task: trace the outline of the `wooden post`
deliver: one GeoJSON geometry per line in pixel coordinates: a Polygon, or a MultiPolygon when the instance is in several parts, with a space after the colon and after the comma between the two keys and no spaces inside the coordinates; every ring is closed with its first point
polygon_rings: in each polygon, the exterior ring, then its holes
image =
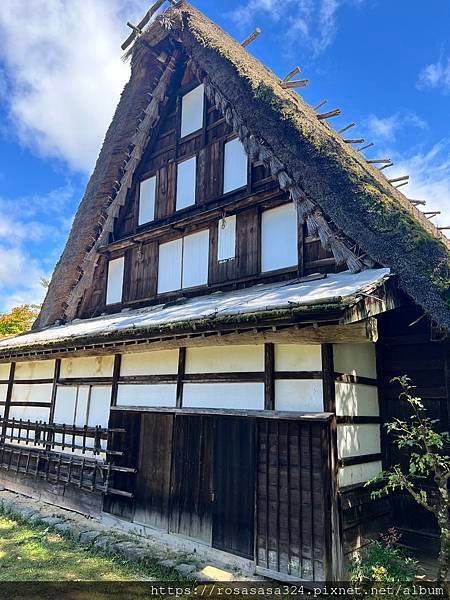
{"type": "Polygon", "coordinates": [[[265,349],[264,381],[265,397],[265,401],[264,406],[265,410],[275,410],[275,395],[274,372],[275,365],[274,356],[274,343],[266,343],[264,347],[265,349]]]}
{"type": "Polygon", "coordinates": [[[111,402],[111,406],[116,406],[117,404],[118,386],[120,374],[121,364],[121,360],[122,354],[116,354],[114,358],[113,376],[112,383],[111,402]]]}
{"type": "Polygon", "coordinates": [[[61,359],[56,359],[55,362],[54,374],[52,388],[51,401],[49,419],[49,423],[53,423],[54,421],[55,406],[56,402],[57,388],[57,384],[59,380],[60,375],[61,363],[61,359]]]}
{"type": "Polygon", "coordinates": [[[335,379],[334,372],[333,349],[333,345],[328,343],[321,346],[322,360],[323,384],[324,408],[324,412],[336,412],[335,393],[335,379]]]}
{"type": "MultiPolygon", "coordinates": [[[[9,375],[7,391],[5,401],[4,417],[4,421],[7,421],[9,419],[11,400],[14,382],[16,363],[12,362],[10,366],[10,371],[9,375]]],[[[6,434],[7,427],[5,422],[4,424],[2,430],[2,440],[4,441],[6,434]]]]}
{"type": "Polygon", "coordinates": [[[176,401],[176,408],[182,408],[183,386],[183,382],[185,374],[186,354],[186,347],[180,347],[179,350],[178,367],[177,378],[176,401]]]}

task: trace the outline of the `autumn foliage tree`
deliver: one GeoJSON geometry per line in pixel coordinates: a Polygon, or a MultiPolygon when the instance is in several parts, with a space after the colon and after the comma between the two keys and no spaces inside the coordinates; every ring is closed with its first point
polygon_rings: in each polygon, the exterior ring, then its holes
{"type": "Polygon", "coordinates": [[[28,331],[37,317],[39,312],[39,306],[32,304],[26,304],[12,308],[8,313],[0,314],[0,338],[2,338],[28,331]]]}

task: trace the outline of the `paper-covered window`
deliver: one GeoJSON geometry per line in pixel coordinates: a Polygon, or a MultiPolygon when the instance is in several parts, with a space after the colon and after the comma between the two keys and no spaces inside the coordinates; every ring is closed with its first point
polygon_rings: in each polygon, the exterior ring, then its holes
{"type": "Polygon", "coordinates": [[[236,216],[232,215],[221,219],[218,224],[218,246],[217,259],[219,262],[236,258],[235,257],[236,249],[236,216]]]}
{"type": "Polygon", "coordinates": [[[207,284],[208,280],[209,250],[209,230],[203,230],[201,231],[167,243],[160,244],[159,249],[158,284],[158,293],[162,293],[207,284]]]}
{"type": "Polygon", "coordinates": [[[122,302],[123,286],[124,264],[124,257],[120,257],[109,261],[108,266],[107,286],[106,301],[107,305],[122,302]]]}
{"type": "Polygon", "coordinates": [[[197,131],[203,127],[204,99],[204,85],[202,84],[185,94],[182,98],[181,134],[181,137],[183,137],[197,131]]]}
{"type": "Polygon", "coordinates": [[[296,209],[293,203],[289,203],[263,212],[261,222],[261,271],[266,272],[298,265],[297,230],[297,216],[296,209]]]}
{"type": "Polygon", "coordinates": [[[196,156],[182,162],[178,163],[177,168],[176,199],[176,210],[179,210],[195,204],[196,188],[196,156]]]}
{"type": "Polygon", "coordinates": [[[138,224],[141,225],[153,221],[155,217],[156,182],[156,175],[140,182],[139,195],[139,207],[138,224]]]}
{"type": "Polygon", "coordinates": [[[224,149],[224,175],[223,192],[227,193],[245,186],[247,185],[248,173],[248,158],[244,148],[240,140],[237,138],[225,143],[224,149]]]}

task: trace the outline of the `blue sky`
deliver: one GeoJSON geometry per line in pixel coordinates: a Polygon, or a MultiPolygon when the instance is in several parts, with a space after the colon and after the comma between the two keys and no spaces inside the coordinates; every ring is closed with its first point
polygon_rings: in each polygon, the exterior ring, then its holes
{"type": "MultiPolygon", "coordinates": [[[[0,312],[20,303],[41,301],[44,293],[39,278],[49,278],[58,259],[120,93],[129,73],[128,66],[121,62],[120,44],[128,34],[127,20],[138,21],[151,3],[143,0],[2,0],[0,7],[0,267],[0,312]]],[[[301,94],[312,106],[327,98],[327,109],[341,108],[343,115],[332,122],[337,129],[355,121],[351,134],[376,143],[365,155],[371,158],[391,158],[396,165],[389,170],[389,176],[409,174],[412,182],[401,189],[408,197],[427,200],[426,210],[439,209],[444,214],[435,218],[436,223],[450,226],[450,3],[446,0],[396,0],[234,0],[225,2],[194,0],[194,4],[240,41],[258,25],[264,32],[248,49],[282,77],[298,64],[311,83],[301,94]]]]}

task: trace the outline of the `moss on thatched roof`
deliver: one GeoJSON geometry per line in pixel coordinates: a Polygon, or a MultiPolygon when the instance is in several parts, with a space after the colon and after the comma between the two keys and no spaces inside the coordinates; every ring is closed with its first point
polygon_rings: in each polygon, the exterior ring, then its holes
{"type": "MultiPolygon", "coordinates": [[[[158,45],[159,50],[166,44],[170,47],[180,44],[191,58],[197,69],[228,102],[246,130],[274,154],[288,175],[309,199],[321,209],[336,230],[343,232],[347,240],[353,240],[373,261],[390,268],[397,274],[400,287],[442,327],[450,330],[449,259],[449,242],[377,169],[370,165],[326,123],[318,120],[316,113],[300,96],[283,88],[278,77],[252,56],[248,51],[200,12],[184,1],[162,13],[135,44],[133,61],[145,54],[147,48],[158,45]]],[[[68,257],[64,256],[56,269],[39,325],[50,324],[60,311],[53,306],[64,300],[68,286],[58,289],[58,275],[64,267],[67,279],[75,280],[74,271],[80,264],[77,252],[68,257]]],[[[124,110],[122,99],[110,130],[124,110]]],[[[102,176],[98,171],[109,167],[97,164],[93,178],[102,176]]],[[[94,199],[93,204],[80,207],[84,215],[96,205],[94,199]]],[[[136,90],[136,75],[132,74],[129,86],[136,90]]]]}

